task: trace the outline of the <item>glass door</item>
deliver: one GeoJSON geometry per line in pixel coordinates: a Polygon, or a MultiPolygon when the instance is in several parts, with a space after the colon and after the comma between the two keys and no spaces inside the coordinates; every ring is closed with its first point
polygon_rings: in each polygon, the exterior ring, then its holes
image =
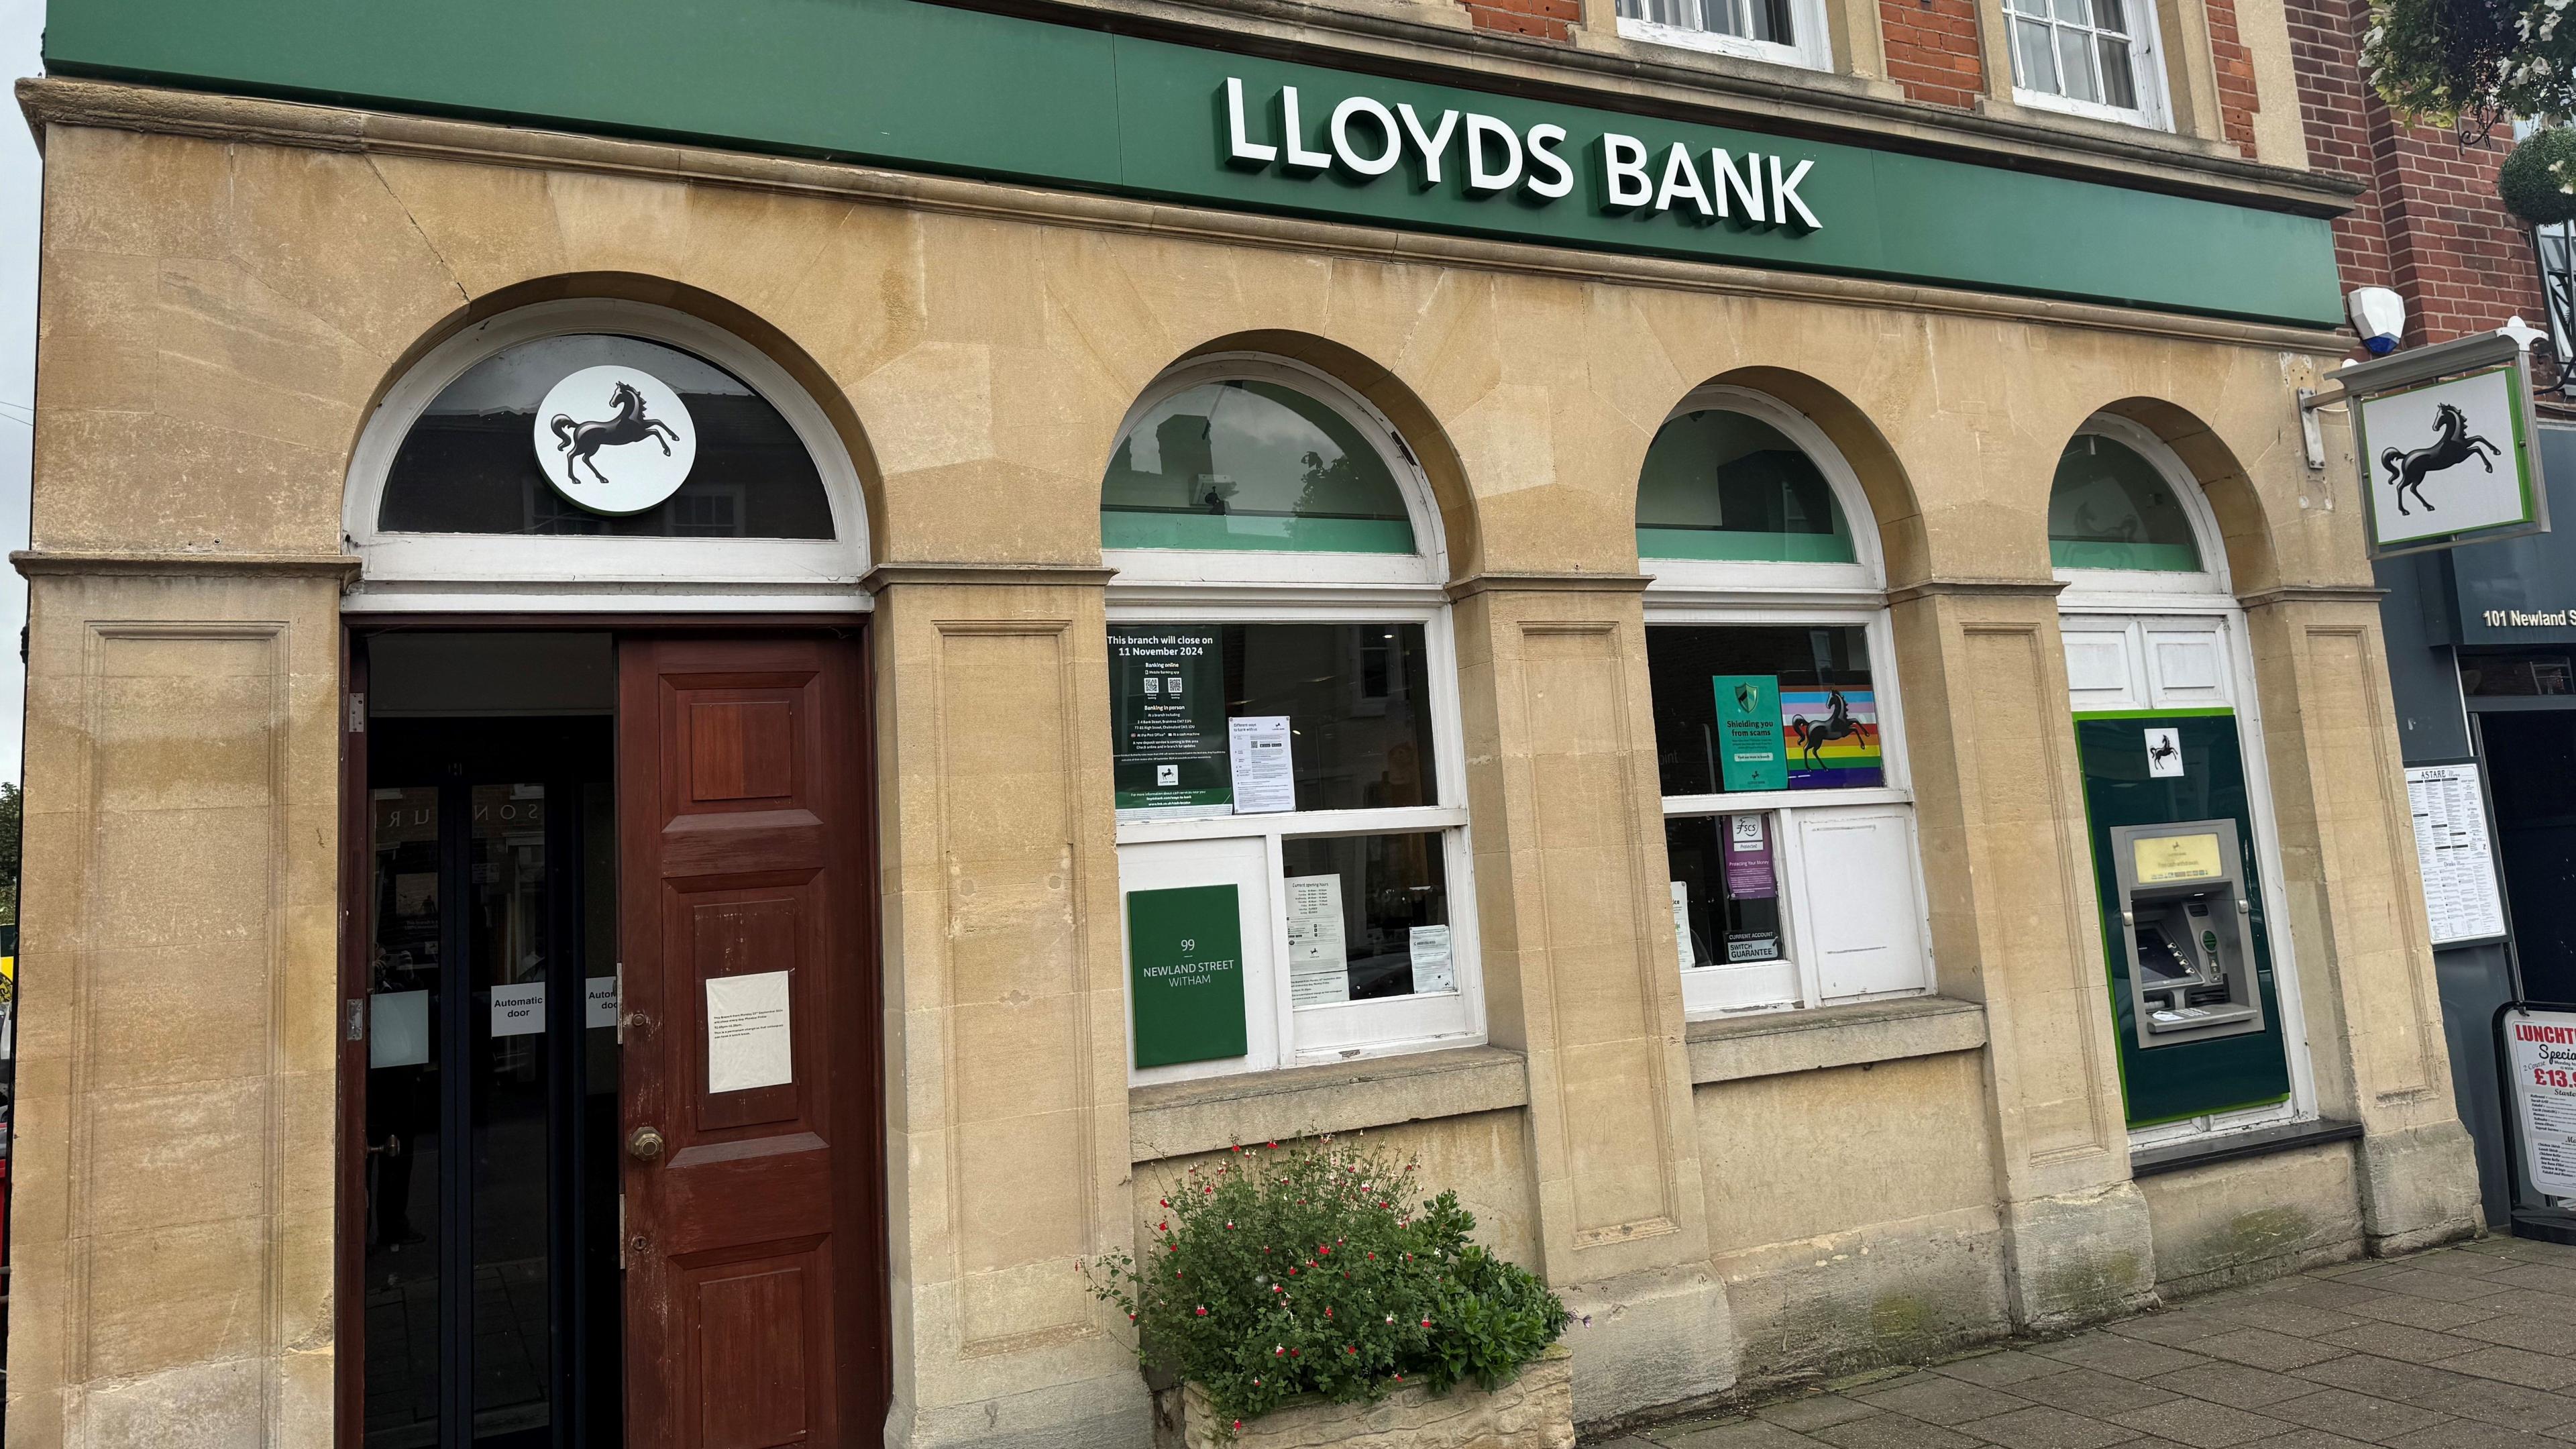
{"type": "Polygon", "coordinates": [[[482,1445],[522,1449],[618,1442],[620,1406],[616,1172],[617,1079],[613,802],[607,720],[384,720],[371,740],[372,940],[366,1118],[366,1444],[372,1449],[482,1445]]]}

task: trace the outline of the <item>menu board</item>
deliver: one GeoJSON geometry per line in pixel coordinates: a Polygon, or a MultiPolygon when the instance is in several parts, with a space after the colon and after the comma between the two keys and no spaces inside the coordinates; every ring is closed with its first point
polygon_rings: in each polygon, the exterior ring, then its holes
{"type": "Polygon", "coordinates": [[[2424,898],[2434,946],[2502,938],[2507,930],[2484,808],[2478,767],[2475,762],[2406,768],[2405,774],[2424,898]]]}
{"type": "Polygon", "coordinates": [[[2530,1011],[2508,1013],[2505,1020],[2510,1068],[2523,1147],[2523,1165],[2533,1185],[2552,1197],[2576,1197],[2576,1013],[2530,1011]]]}

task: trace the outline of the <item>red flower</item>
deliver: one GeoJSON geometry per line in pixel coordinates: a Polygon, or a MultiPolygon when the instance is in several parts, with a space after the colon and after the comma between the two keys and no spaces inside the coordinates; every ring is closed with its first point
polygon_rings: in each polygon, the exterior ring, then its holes
{"type": "Polygon", "coordinates": [[[1196,1316],[1204,1317],[1208,1315],[1208,1309],[1204,1306],[1199,1306],[1196,1310],[1196,1316]]]}
{"type": "Polygon", "coordinates": [[[1277,1141],[1271,1141],[1266,1145],[1275,1150],[1278,1146],[1277,1141]]]}

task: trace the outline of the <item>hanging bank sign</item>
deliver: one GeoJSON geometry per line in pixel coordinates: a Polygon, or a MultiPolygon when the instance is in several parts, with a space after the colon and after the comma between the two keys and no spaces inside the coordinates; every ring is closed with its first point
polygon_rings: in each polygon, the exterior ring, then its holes
{"type": "Polygon", "coordinates": [[[1797,233],[1816,232],[1825,225],[1800,193],[1815,160],[1675,141],[1658,148],[1633,135],[1603,130],[1584,153],[1568,155],[1569,129],[1549,119],[1521,128],[1487,113],[1443,107],[1426,112],[1403,100],[1391,105],[1367,94],[1339,98],[1320,127],[1310,130],[1311,112],[1296,85],[1280,85],[1266,103],[1248,103],[1245,79],[1229,75],[1222,88],[1225,160],[1238,169],[1310,176],[1334,170],[1362,185],[1400,171],[1415,190],[1430,191],[1452,180],[1471,197],[1513,195],[1539,207],[1563,201],[1583,188],[1593,209],[1610,215],[1651,212],[1701,224],[1725,221],[1740,227],[1788,227],[1797,233]]]}

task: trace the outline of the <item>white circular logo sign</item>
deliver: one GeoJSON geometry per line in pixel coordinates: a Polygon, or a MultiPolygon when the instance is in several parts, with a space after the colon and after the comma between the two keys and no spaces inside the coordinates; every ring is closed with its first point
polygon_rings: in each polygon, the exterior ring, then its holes
{"type": "Polygon", "coordinates": [[[586,510],[612,515],[637,514],[666,500],[684,483],[693,465],[697,442],[693,421],[677,393],[656,377],[630,366],[602,365],[579,369],[560,380],[546,395],[536,414],[533,443],[541,467],[558,493],[586,510]]]}

